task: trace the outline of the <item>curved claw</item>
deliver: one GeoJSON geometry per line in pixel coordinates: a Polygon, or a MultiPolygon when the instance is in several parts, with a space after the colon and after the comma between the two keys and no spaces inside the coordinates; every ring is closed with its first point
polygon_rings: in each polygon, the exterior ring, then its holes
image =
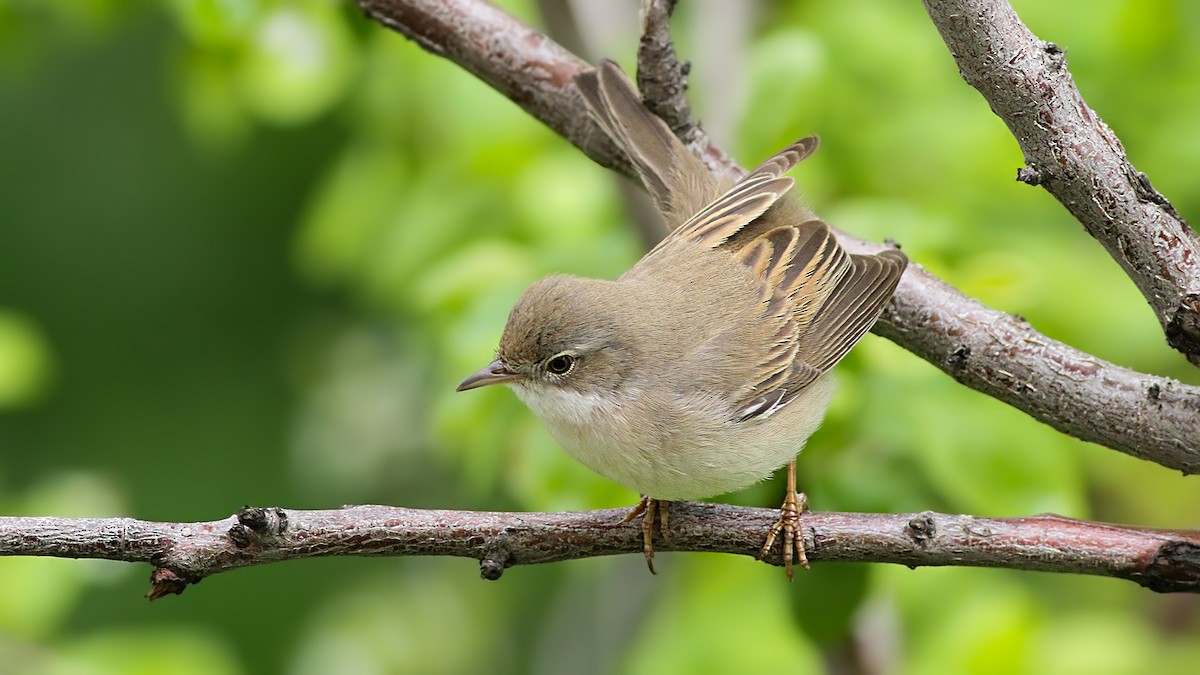
{"type": "Polygon", "coordinates": [[[657,513],[660,532],[664,541],[669,541],[668,526],[668,501],[654,499],[644,495],[637,505],[632,508],[623,519],[621,523],[627,523],[641,516],[643,520],[642,524],[643,540],[643,551],[650,573],[656,574],[653,562],[654,553],[653,544],[654,525],[657,513]]]}

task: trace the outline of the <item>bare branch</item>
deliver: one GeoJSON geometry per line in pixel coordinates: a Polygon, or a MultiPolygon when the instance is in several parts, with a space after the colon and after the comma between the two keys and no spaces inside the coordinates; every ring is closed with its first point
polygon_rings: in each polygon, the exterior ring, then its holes
{"type": "Polygon", "coordinates": [[[1067,68],[1062,48],[1033,36],[1006,0],[923,0],[926,8],[966,81],[983,95],[995,113],[1008,125],[1023,151],[1028,167],[1019,171],[1018,180],[1043,186],[1097,239],[1137,285],[1159,318],[1171,346],[1185,354],[1192,363],[1200,366],[1200,240],[1165,197],[1155,191],[1146,175],[1131,165],[1117,136],[1084,101],[1067,68]]]}
{"type": "MultiPolygon", "coordinates": [[[[1029,325],[971,299],[915,264],[909,266],[888,310],[873,329],[971,387],[995,397],[1068,434],[1191,474],[1200,472],[1200,389],[1166,378],[1148,376],[1111,364],[1040,334],[1029,325]]],[[[491,5],[473,0],[358,0],[368,14],[436,54],[448,57],[496,88],[600,164],[632,175],[632,169],[617,148],[591,123],[581,97],[574,92],[573,77],[587,67],[582,61],[491,5]]],[[[733,178],[744,171],[719,149],[710,145],[703,153],[711,168],[733,178]]],[[[871,252],[883,247],[839,233],[842,244],[854,252],[871,252]]]]}
{"type": "MultiPolygon", "coordinates": [[[[483,578],[497,579],[507,567],[627,553],[642,554],[641,524],[622,524],[625,509],[555,513],[516,513],[418,510],[383,506],[356,506],[335,510],[297,510],[246,508],[234,517],[202,523],[160,523],[132,519],[0,517],[0,556],[23,555],[147,562],[156,565],[148,598],[181,593],[186,586],[225,571],[286,560],[335,556],[454,556],[478,559],[483,578]]],[[[932,513],[892,514],[806,513],[803,522],[806,551],[811,562],[882,562],[918,566],[964,565],[1095,575],[1129,579],[1158,592],[1200,592],[1200,533],[1160,531],[1078,521],[1051,515],[1012,519],[990,519],[932,513]]],[[[658,551],[722,552],[756,557],[769,527],[779,518],[777,510],[704,503],[672,503],[669,541],[656,543],[658,551]]]]}
{"type": "Polygon", "coordinates": [[[1009,404],[1064,433],[1191,474],[1200,471],[1197,449],[1200,441],[1200,390],[1171,379],[1147,375],[1108,363],[1042,335],[1021,317],[1000,313],[961,293],[922,269],[918,273],[906,272],[894,299],[873,330],[923,358],[967,386],[1009,404]]]}

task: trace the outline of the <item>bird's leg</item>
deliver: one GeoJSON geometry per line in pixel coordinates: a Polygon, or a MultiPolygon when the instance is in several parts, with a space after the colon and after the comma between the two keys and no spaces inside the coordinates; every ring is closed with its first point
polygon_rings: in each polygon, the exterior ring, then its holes
{"type": "Polygon", "coordinates": [[[644,495],[639,502],[623,519],[621,523],[628,523],[640,516],[642,517],[643,549],[649,570],[652,574],[656,574],[653,562],[654,553],[653,546],[653,531],[657,512],[660,531],[664,541],[668,541],[668,508],[669,502],[665,500],[656,500],[644,495]]]}
{"type": "Polygon", "coordinates": [[[810,566],[806,556],[801,525],[801,516],[808,508],[808,501],[805,495],[796,491],[796,463],[793,459],[788,465],[787,484],[787,493],[781,509],[780,519],[772,525],[760,554],[760,558],[766,558],[778,535],[783,532],[782,551],[785,569],[789,582],[794,576],[793,559],[806,569],[810,566]]]}

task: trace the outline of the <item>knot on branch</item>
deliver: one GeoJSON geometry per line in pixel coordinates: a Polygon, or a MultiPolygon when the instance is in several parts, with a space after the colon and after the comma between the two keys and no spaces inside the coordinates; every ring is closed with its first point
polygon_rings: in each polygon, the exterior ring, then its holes
{"type": "Polygon", "coordinates": [[[1039,186],[1043,181],[1043,177],[1042,172],[1033,165],[1019,168],[1016,175],[1016,180],[1032,186],[1039,186]]]}
{"type": "Polygon", "coordinates": [[[937,533],[936,523],[929,512],[918,514],[910,519],[907,524],[906,531],[909,537],[919,546],[923,548],[927,546],[937,533]]]}
{"type": "Polygon", "coordinates": [[[948,365],[956,370],[960,370],[966,367],[972,352],[971,346],[967,344],[962,344],[953,351],[947,359],[948,365]]]}
{"type": "Polygon", "coordinates": [[[1131,165],[1126,162],[1125,171],[1130,177],[1136,194],[1139,199],[1160,206],[1172,217],[1178,220],[1182,224],[1186,224],[1186,221],[1169,200],[1154,187],[1149,177],[1143,172],[1137,170],[1131,165]]]}
{"type": "Polygon", "coordinates": [[[1177,541],[1165,544],[1156,553],[1141,573],[1135,576],[1135,580],[1141,585],[1156,592],[1200,592],[1200,545],[1189,542],[1177,541]]]}
{"type": "Polygon", "coordinates": [[[642,32],[638,49],[637,83],[647,108],[666,122],[674,134],[690,147],[707,145],[703,133],[693,117],[687,94],[687,76],[690,71],[690,63],[679,60],[669,29],[669,19],[675,5],[674,0],[653,0],[644,6],[642,32]]]}
{"type": "Polygon", "coordinates": [[[1166,336],[1169,344],[1178,351],[1182,352],[1193,365],[1200,366],[1200,294],[1188,294],[1181,299],[1181,303],[1166,326],[1166,336]]]}
{"type": "Polygon", "coordinates": [[[245,549],[254,545],[269,546],[287,531],[288,519],[286,512],[279,508],[268,508],[245,506],[236,515],[238,522],[229,528],[228,535],[238,549],[245,549]]]}
{"type": "Polygon", "coordinates": [[[191,580],[171,569],[162,567],[154,569],[150,577],[151,587],[145,597],[152,601],[170,595],[180,595],[190,583],[198,583],[199,579],[191,580]]]}
{"type": "Polygon", "coordinates": [[[1050,68],[1055,72],[1065,70],[1066,66],[1065,52],[1060,46],[1055,43],[1047,41],[1043,43],[1043,50],[1049,58],[1050,68]]]}
{"type": "Polygon", "coordinates": [[[504,533],[486,546],[480,559],[480,575],[482,579],[490,581],[498,580],[502,575],[505,569],[511,565],[513,560],[513,553],[507,535],[510,528],[505,528],[504,533]]]}

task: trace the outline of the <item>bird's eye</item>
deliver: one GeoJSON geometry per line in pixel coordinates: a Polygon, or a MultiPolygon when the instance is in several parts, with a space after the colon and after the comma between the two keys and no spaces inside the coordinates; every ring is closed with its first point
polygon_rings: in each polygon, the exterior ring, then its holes
{"type": "Polygon", "coordinates": [[[568,354],[559,354],[546,362],[546,370],[551,374],[560,376],[568,373],[573,367],[575,363],[575,358],[568,354]]]}

